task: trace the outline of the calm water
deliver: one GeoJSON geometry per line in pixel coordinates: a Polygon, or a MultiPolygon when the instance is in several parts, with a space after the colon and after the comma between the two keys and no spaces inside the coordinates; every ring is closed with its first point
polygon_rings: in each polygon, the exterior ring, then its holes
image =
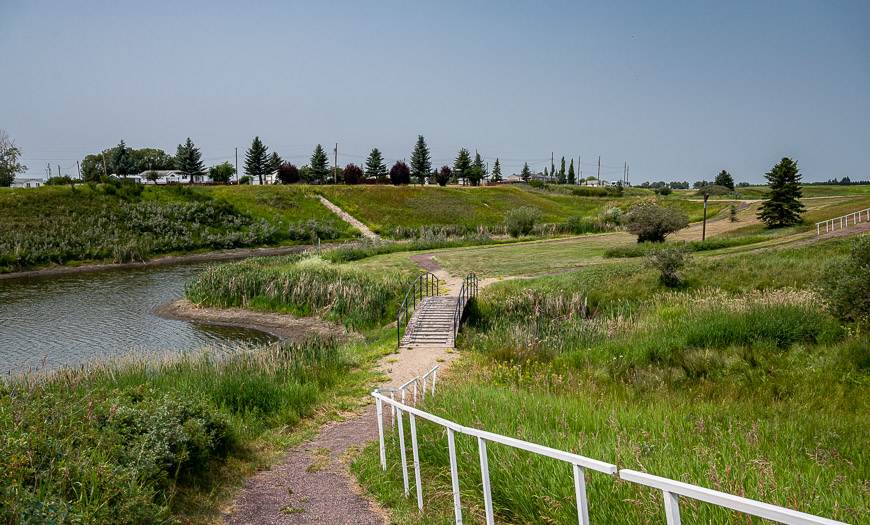
{"type": "Polygon", "coordinates": [[[152,313],[154,307],[182,296],[185,281],[205,267],[201,264],[144,268],[132,270],[114,270],[21,280],[0,280],[0,372],[5,374],[32,369],[52,369],[67,365],[77,365],[94,359],[138,352],[148,353],[185,352],[207,347],[228,350],[239,346],[273,341],[273,337],[255,331],[202,325],[160,318],[152,313]]]}

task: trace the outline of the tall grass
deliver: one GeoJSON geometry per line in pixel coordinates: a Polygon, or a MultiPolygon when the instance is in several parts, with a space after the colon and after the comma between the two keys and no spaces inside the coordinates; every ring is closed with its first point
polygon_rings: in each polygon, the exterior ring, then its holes
{"type": "MultiPolygon", "coordinates": [[[[867,498],[868,440],[863,429],[870,425],[870,335],[839,323],[816,288],[827,260],[842,259],[849,242],[837,241],[700,262],[690,270],[687,288],[672,292],[657,285],[654,274],[633,264],[610,264],[565,275],[497,284],[484,290],[474,305],[458,345],[468,351],[461,367],[435,397],[426,398],[425,409],[463,424],[570,451],[631,468],[849,522],[860,522],[870,511],[867,498]]],[[[568,523],[576,521],[571,472],[569,466],[493,444],[488,447],[497,521],[529,523],[568,523]]],[[[376,446],[368,449],[354,467],[363,484],[394,511],[398,523],[442,523],[453,513],[445,431],[423,422],[418,427],[427,514],[422,519],[414,512],[413,499],[402,498],[395,432],[390,435],[387,473],[380,472],[376,446]]],[[[592,473],[587,478],[591,520],[602,523],[657,523],[664,519],[660,492],[592,473]]],[[[461,436],[456,440],[465,515],[479,519],[483,508],[476,442],[461,436]]],[[[750,523],[746,516],[681,499],[683,519],[695,523],[750,523]]]]}
{"type": "Polygon", "coordinates": [[[323,392],[339,381],[352,363],[334,342],[322,339],[226,355],[197,354],[161,360],[134,359],[75,370],[65,370],[47,377],[21,378],[0,385],[0,523],[106,523],[129,524],[172,522],[179,491],[210,492],[213,477],[227,460],[245,457],[250,442],[268,429],[294,425],[320,404],[323,392]]]}
{"type": "Polygon", "coordinates": [[[219,307],[248,307],[284,311],[304,316],[316,314],[354,328],[366,328],[376,326],[392,318],[405,290],[410,274],[379,274],[358,270],[352,267],[330,263],[316,256],[307,256],[278,259],[250,260],[212,267],[202,272],[186,285],[186,295],[193,303],[219,307]]]}

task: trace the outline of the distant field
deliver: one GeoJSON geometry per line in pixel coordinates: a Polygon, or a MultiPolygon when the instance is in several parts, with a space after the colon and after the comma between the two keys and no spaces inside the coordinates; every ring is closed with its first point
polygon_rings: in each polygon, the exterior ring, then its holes
{"type": "MultiPolygon", "coordinates": [[[[870,185],[851,185],[847,186],[831,185],[808,185],[803,187],[803,193],[804,197],[819,197],[838,196],[861,195],[870,195],[870,185]]],[[[736,188],[737,198],[744,199],[761,199],[765,197],[768,192],[767,186],[763,185],[740,188],[736,188]]],[[[734,197],[724,196],[710,197],[713,199],[728,199],[734,197]]],[[[691,190],[694,194],[697,190],[691,190]]]]}

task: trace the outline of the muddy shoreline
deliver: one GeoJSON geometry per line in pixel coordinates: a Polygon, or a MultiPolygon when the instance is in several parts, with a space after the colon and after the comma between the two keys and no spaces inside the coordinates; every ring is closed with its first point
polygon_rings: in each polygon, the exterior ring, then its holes
{"type": "Polygon", "coordinates": [[[254,311],[241,308],[218,308],[200,307],[185,299],[178,300],[161,305],[153,310],[154,314],[164,318],[204,324],[248,329],[266,333],[282,340],[301,341],[311,336],[328,337],[338,337],[342,339],[352,339],[360,336],[356,333],[350,332],[343,326],[314,317],[297,317],[287,314],[254,311]]]}
{"type": "MultiPolygon", "coordinates": [[[[163,256],[140,262],[114,263],[100,263],[86,264],[79,266],[60,266],[0,274],[0,280],[9,279],[45,277],[60,275],[94,272],[107,270],[141,268],[202,262],[221,261],[230,261],[253,257],[285,255],[301,252],[314,247],[306,244],[289,246],[273,247],[243,248],[182,255],[163,256]]],[[[332,245],[324,243],[321,247],[326,247],[332,245]]]]}

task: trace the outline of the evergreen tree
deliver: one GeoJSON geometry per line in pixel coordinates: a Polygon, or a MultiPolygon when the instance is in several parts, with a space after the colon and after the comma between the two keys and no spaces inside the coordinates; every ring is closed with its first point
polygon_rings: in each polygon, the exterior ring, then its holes
{"type": "Polygon", "coordinates": [[[548,168],[545,166],[543,173],[543,174],[545,178],[548,177],[548,168]]]}
{"type": "Polygon", "coordinates": [[[492,178],[490,179],[494,182],[498,182],[502,181],[502,175],[500,163],[499,158],[496,158],[492,173],[492,178]]]}
{"type": "Polygon", "coordinates": [[[570,185],[576,185],[576,176],[573,157],[570,162],[569,168],[567,176],[567,183],[570,185]]]}
{"type": "Polygon", "coordinates": [[[478,151],[475,154],[475,158],[469,171],[469,178],[473,186],[477,186],[480,185],[481,181],[485,179],[487,175],[487,169],[478,151]]]}
{"type": "Polygon", "coordinates": [[[527,162],[525,162],[523,168],[521,172],[521,177],[523,181],[527,182],[530,180],[531,174],[529,167],[527,162]]]}
{"type": "Polygon", "coordinates": [[[561,163],[559,171],[557,180],[558,184],[565,184],[566,180],[566,164],[564,156],[561,159],[561,163]]]}
{"type": "Polygon", "coordinates": [[[799,223],[801,219],[800,215],[804,210],[804,206],[799,200],[802,196],[802,189],[800,184],[801,176],[796,162],[789,158],[785,157],[769,172],[765,174],[770,190],[768,198],[763,201],[758,216],[770,228],[787,226],[799,223]]]}
{"type": "Polygon", "coordinates": [[[133,168],[133,164],[131,156],[131,148],[126,147],[124,140],[121,140],[119,144],[112,150],[111,161],[111,165],[112,169],[116,175],[123,177],[129,174],[133,168]]]}
{"type": "Polygon", "coordinates": [[[284,162],[282,158],[275,152],[273,152],[270,157],[269,166],[269,173],[276,172],[284,162]]]}
{"type": "Polygon", "coordinates": [[[313,179],[324,183],[330,168],[328,157],[325,151],[320,144],[317,144],[311,157],[310,164],[311,175],[313,179]]]}
{"type": "Polygon", "coordinates": [[[268,149],[261,141],[258,136],[255,136],[250,147],[246,153],[244,169],[247,175],[258,178],[260,185],[264,185],[264,176],[271,172],[271,160],[268,154],[268,149]]]}
{"type": "Polygon", "coordinates": [[[551,158],[551,162],[550,171],[549,172],[550,176],[555,177],[556,175],[556,169],[554,164],[553,163],[552,159],[551,158]]]}
{"type": "Polygon", "coordinates": [[[387,169],[381,153],[377,148],[373,148],[366,161],[365,168],[365,176],[368,178],[374,178],[379,182],[384,182],[387,177],[387,169]]]}
{"type": "Polygon", "coordinates": [[[469,177],[472,164],[469,151],[465,148],[461,148],[454,162],[453,169],[453,173],[454,177],[463,179],[463,181],[469,177]]]}
{"type": "Polygon", "coordinates": [[[419,135],[411,156],[411,176],[419,178],[421,184],[423,184],[426,176],[428,176],[431,170],[431,162],[430,153],[423,136],[419,135]]]}
{"type": "Polygon", "coordinates": [[[201,154],[198,148],[194,144],[188,136],[186,143],[178,145],[176,155],[176,163],[178,171],[183,175],[188,178],[189,183],[193,183],[195,176],[204,174],[204,166],[201,160],[201,154]]]}
{"type": "Polygon", "coordinates": [[[713,184],[717,185],[729,188],[729,189],[734,190],[734,181],[732,176],[726,171],[722,170],[716,177],[713,184]]]}

